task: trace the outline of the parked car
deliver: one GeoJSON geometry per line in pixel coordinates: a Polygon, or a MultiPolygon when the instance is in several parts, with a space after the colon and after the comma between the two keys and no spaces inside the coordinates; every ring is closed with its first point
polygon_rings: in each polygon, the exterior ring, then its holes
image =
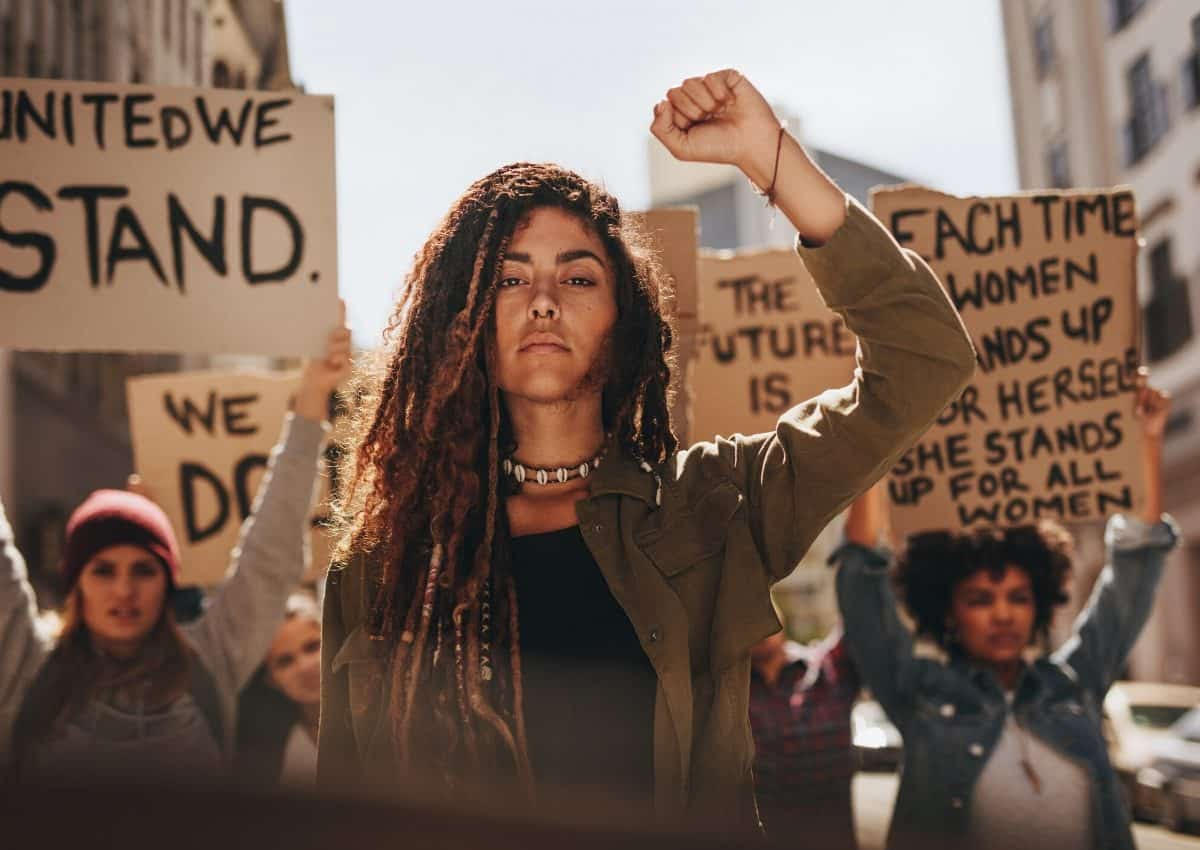
{"type": "Polygon", "coordinates": [[[1141,795],[1163,826],[1176,831],[1185,831],[1189,826],[1200,824],[1200,706],[1187,713],[1175,723],[1161,739],[1155,742],[1155,757],[1149,766],[1139,771],[1137,780],[1141,795]]]}
{"type": "Polygon", "coordinates": [[[859,770],[888,772],[898,770],[902,753],[902,739],[900,733],[887,717],[879,703],[871,700],[856,703],[851,714],[853,743],[859,770]]]}
{"type": "Polygon", "coordinates": [[[1116,683],[1110,689],[1104,701],[1104,729],[1111,761],[1125,790],[1134,818],[1154,821],[1157,809],[1138,779],[1139,771],[1149,766],[1156,756],[1155,744],[1167,734],[1170,727],[1192,708],[1200,704],[1200,688],[1180,685],[1125,681],[1116,683]]]}

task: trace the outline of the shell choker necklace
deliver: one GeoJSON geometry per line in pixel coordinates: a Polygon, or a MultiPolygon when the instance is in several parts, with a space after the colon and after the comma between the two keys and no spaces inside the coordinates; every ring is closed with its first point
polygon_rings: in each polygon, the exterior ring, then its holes
{"type": "Polygon", "coordinates": [[[518,484],[522,484],[528,481],[542,485],[567,482],[577,478],[586,478],[601,464],[602,453],[575,466],[563,466],[551,468],[540,468],[524,464],[510,457],[505,459],[502,464],[503,473],[518,484]]]}

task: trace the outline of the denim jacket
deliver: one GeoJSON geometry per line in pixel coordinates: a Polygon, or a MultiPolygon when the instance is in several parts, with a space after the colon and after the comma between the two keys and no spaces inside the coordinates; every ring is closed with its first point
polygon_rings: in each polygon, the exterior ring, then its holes
{"type": "MultiPolygon", "coordinates": [[[[1003,730],[1008,709],[1003,688],[990,672],[972,667],[963,657],[946,662],[914,656],[912,636],[898,617],[885,553],[847,543],[830,559],[840,564],[836,585],[848,644],[864,680],[904,738],[904,755],[900,785],[889,835],[888,848],[958,846],[966,832],[973,789],[1003,730]]],[[[1168,516],[1152,527],[1116,515],[1109,522],[1105,537],[1108,559],[1068,639],[1058,650],[1028,665],[1017,683],[1012,710],[1022,726],[1088,771],[1092,784],[1093,833],[1102,849],[1134,850],[1128,812],[1102,736],[1101,713],[1104,698],[1150,614],[1166,555],[1178,540],[1178,530],[1168,516]]]]}

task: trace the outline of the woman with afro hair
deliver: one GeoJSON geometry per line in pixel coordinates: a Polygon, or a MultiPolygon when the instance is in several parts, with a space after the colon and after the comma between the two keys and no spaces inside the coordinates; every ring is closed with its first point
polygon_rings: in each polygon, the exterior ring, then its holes
{"type": "Polygon", "coordinates": [[[1147,498],[1141,517],[1113,515],[1106,529],[1107,562],[1066,643],[1048,653],[1049,631],[1056,609],[1068,600],[1064,586],[1072,568],[1072,538],[1054,523],[957,533],[929,532],[911,536],[890,575],[887,555],[875,548],[887,526],[882,486],[874,488],[853,504],[846,525],[847,544],[836,553],[838,597],[850,650],[865,682],[904,737],[904,758],[888,848],[951,847],[1080,850],[1134,847],[1127,809],[1106,749],[1100,718],[1104,699],[1150,613],[1166,555],[1179,539],[1173,521],[1162,513],[1161,457],[1163,431],[1170,403],[1164,393],[1148,388],[1142,375],[1136,409],[1142,427],[1147,498]],[[896,613],[894,582],[919,636],[942,646],[946,660],[914,656],[913,638],[896,613]]]}
{"type": "Polygon", "coordinates": [[[318,785],[342,789],[356,784],[494,805],[534,802],[541,811],[560,813],[559,794],[633,806],[638,816],[756,827],[748,705],[751,646],[779,629],[768,588],[792,569],[826,522],[883,473],[970,378],[975,363],[970,339],[933,273],[817,168],[745,76],[727,70],[685,80],[655,106],[651,132],[678,159],[738,166],[800,232],[799,252],[827,302],[860,339],[859,372],[853,384],[791,408],[771,433],[720,438],[680,450],[670,417],[674,333],[660,303],[670,294],[628,216],[604,189],[559,166],[518,163],[501,168],[470,186],[417,254],[376,362],[359,368],[360,417],[344,454],[342,540],[325,594],[318,785]]]}

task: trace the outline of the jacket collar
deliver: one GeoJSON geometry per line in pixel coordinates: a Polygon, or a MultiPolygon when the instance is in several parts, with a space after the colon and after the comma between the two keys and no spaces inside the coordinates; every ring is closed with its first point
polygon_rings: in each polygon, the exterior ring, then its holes
{"type": "MultiPolygon", "coordinates": [[[[951,651],[948,666],[969,680],[976,688],[1000,699],[1004,698],[1004,691],[997,677],[988,669],[974,664],[961,652],[951,651]]],[[[1036,664],[1027,662],[1018,678],[1014,693],[1014,702],[1020,703],[1032,698],[1043,684],[1036,664]]]]}
{"type": "Polygon", "coordinates": [[[654,507],[657,484],[654,474],[646,471],[622,448],[611,442],[598,468],[593,472],[590,490],[592,497],[617,494],[636,498],[654,507]]]}

